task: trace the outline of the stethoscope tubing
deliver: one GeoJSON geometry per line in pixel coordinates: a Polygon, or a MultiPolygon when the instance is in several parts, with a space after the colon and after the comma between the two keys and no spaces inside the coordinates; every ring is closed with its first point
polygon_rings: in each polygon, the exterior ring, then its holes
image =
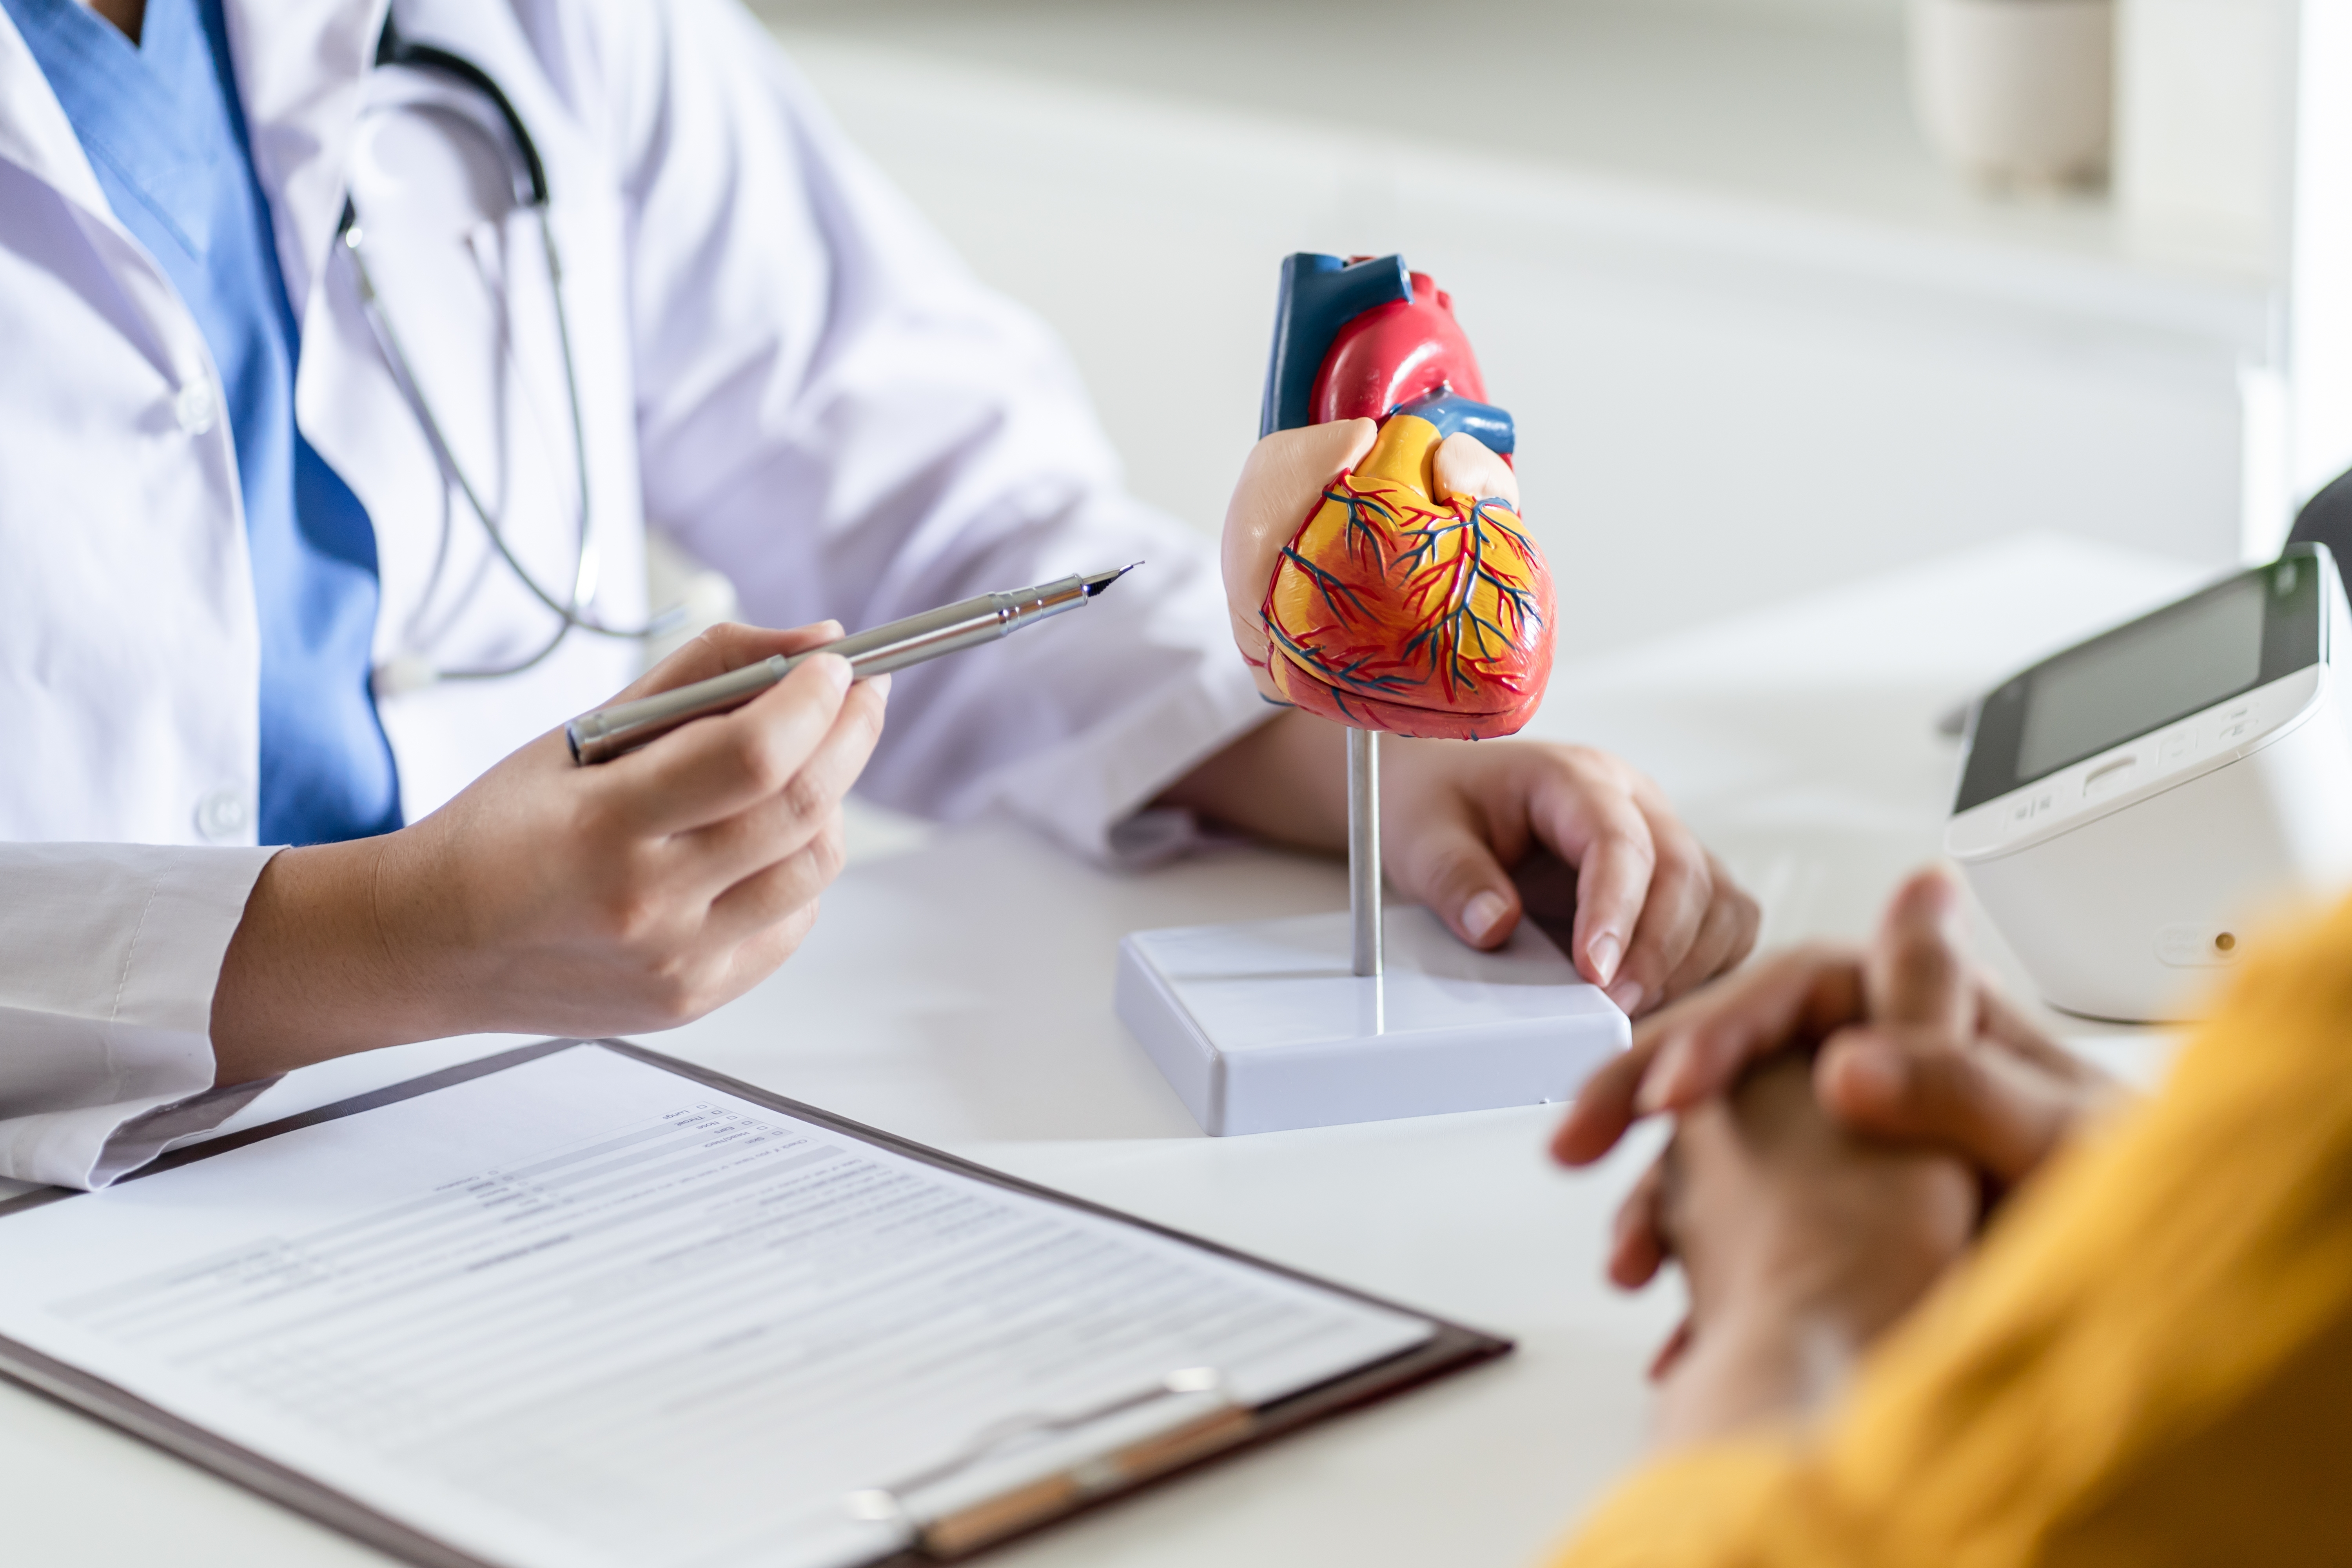
{"type": "Polygon", "coordinates": [[[562,296],[562,267],[551,223],[548,179],[535,142],[509,99],[485,69],[449,50],[402,39],[388,16],[375,56],[375,64],[404,66],[444,74],[478,91],[494,107],[521,161],[526,186],[516,194],[536,222],[549,272],[573,446],[578,521],[574,574],[569,596],[560,598],[547,590],[517,556],[498,521],[458,461],[383,303],[363,253],[367,234],[354,200],[347,192],[336,237],[352,264],[363,314],[444,474],[481,523],[497,554],[531,595],[559,618],[553,637],[520,662],[491,668],[430,670],[432,679],[487,679],[519,674],[549,658],[574,629],[609,637],[641,640],[663,635],[680,623],[683,608],[664,613],[635,628],[607,626],[588,613],[601,582],[601,554],[593,521],[583,410],[572,338],[562,296]]]}

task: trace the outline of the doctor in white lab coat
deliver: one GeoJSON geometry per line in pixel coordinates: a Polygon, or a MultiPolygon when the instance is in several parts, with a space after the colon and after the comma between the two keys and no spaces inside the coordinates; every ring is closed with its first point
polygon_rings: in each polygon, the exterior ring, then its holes
{"type": "MultiPolygon", "coordinates": [[[[504,90],[543,161],[581,427],[575,445],[548,260],[482,97],[445,74],[373,64],[385,0],[226,0],[233,81],[300,347],[292,401],[300,431],[363,505],[376,541],[375,708],[398,770],[399,831],[283,850],[257,843],[259,619],[232,438],[206,339],[162,268],[117,216],[37,59],[0,9],[0,1176],[99,1184],[223,1117],[268,1075],[343,1051],[480,1029],[604,1034],[677,1024],[742,991],[791,953],[836,866],[843,792],[945,819],[1008,813],[1081,854],[1108,859],[1176,847],[1196,816],[1309,846],[1344,841],[1336,731],[1263,706],[1232,646],[1212,550],[1130,500],[1063,353],[1035,321],[980,285],[833,128],[757,25],[728,0],[397,0],[399,34],[464,56],[504,90]],[[599,769],[572,769],[557,727],[629,683],[641,645],[578,628],[520,674],[473,678],[527,659],[563,628],[452,483],[466,477],[532,583],[574,586],[584,473],[594,582],[579,618],[615,629],[644,622],[644,531],[656,527],[730,575],[756,622],[873,624],[971,594],[1147,558],[1102,605],[996,647],[850,689],[839,660],[815,660],[751,706],[599,769]],[[382,310],[448,444],[438,453],[370,317],[338,222],[350,197],[382,310]]],[[[1637,1011],[1740,958],[1756,912],[1636,773],[1598,752],[1517,744],[1396,746],[1386,779],[1391,876],[1482,946],[1501,941],[1521,912],[1504,868],[1545,844],[1580,871],[1577,963],[1637,1011]]],[[[722,627],[644,679],[651,690],[818,637],[722,627]]],[[[92,0],[135,35],[138,0],[92,0]]]]}

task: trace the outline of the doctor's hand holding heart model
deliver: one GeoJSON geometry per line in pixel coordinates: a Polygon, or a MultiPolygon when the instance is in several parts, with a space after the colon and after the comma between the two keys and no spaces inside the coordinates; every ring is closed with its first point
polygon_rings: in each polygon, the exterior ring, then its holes
{"type": "MultiPolygon", "coordinates": [[[[277,1072],[347,1051],[479,1030],[600,1035],[677,1025],[741,993],[793,954],[839,865],[845,793],[944,820],[1007,815],[1097,860],[1180,849],[1201,819],[1309,848],[1346,843],[1342,731],[1309,684],[1244,662],[1209,542],[1131,500],[1062,351],[1031,317],[982,288],[833,128],[760,27],[730,0],[0,0],[0,1176],[100,1185],[228,1115],[277,1072]],[[1141,559],[1115,615],[1082,615],[984,653],[860,681],[840,657],[810,657],[757,698],[598,766],[574,765],[564,721],[971,595],[1141,559]],[[644,602],[647,528],[729,574],[761,629],[717,626],[634,680],[662,610],[644,602]]],[[[1578,870],[1574,963],[1630,1011],[1643,1011],[1745,955],[1756,911],[1641,776],[1612,758],[1575,747],[1390,736],[1384,817],[1391,879],[1475,946],[1500,943],[1522,914],[1507,869],[1545,848],[1578,870]]],[[[1270,437],[1244,468],[1228,543],[1293,530],[1372,448],[1370,420],[1270,437]]],[[[1434,457],[1439,489],[1517,510],[1511,469],[1460,435],[1434,457]]]]}

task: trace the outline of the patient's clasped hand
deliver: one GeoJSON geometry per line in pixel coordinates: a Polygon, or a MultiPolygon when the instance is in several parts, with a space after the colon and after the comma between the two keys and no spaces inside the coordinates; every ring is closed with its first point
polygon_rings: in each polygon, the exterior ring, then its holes
{"type": "Polygon", "coordinates": [[[1962,948],[1954,885],[1934,873],[1906,884],[1867,951],[1813,948],[1786,954],[1698,993],[1643,1024],[1630,1053],[1595,1078],[1560,1128],[1554,1152],[1571,1164],[1597,1159],[1640,1114],[1674,1113],[1675,1137],[1620,1213],[1609,1268],[1620,1284],[1641,1285],[1672,1258],[1688,1280],[1690,1314],[1658,1359],[1664,1458],[1604,1505],[1563,1562],[1582,1564],[2339,1563],[2352,1560],[2352,1510],[2340,1502],[2352,1433],[2352,904],[2242,977],[2157,1097],[2127,1110],[2115,1083],[2051,1043],[1977,975],[1962,948]]]}

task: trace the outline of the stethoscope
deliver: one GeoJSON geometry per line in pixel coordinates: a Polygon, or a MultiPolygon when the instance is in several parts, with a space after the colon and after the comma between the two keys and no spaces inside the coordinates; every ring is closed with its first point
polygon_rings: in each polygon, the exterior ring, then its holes
{"type": "MultiPolygon", "coordinates": [[[[554,319],[562,354],[578,497],[575,566],[567,592],[552,593],[518,559],[496,514],[487,506],[449,442],[386,310],[367,264],[364,226],[348,191],[335,238],[354,267],[362,310],[446,479],[481,522],[496,552],[530,595],[559,618],[553,637],[520,660],[494,668],[440,669],[418,654],[407,654],[377,668],[373,681],[380,696],[449,679],[478,680],[520,674],[549,658],[574,629],[609,637],[646,640],[676,628],[688,613],[682,605],[635,628],[608,626],[589,613],[600,584],[601,552],[593,524],[583,411],[568,318],[562,300],[561,261],[551,222],[548,180],[539,151],[517,110],[494,79],[475,63],[446,49],[402,38],[388,16],[373,62],[430,71],[465,84],[493,107],[518,155],[515,202],[534,216],[549,271],[554,319]]],[[[430,601],[449,555],[449,522],[445,511],[441,539],[422,601],[430,601]]]]}

